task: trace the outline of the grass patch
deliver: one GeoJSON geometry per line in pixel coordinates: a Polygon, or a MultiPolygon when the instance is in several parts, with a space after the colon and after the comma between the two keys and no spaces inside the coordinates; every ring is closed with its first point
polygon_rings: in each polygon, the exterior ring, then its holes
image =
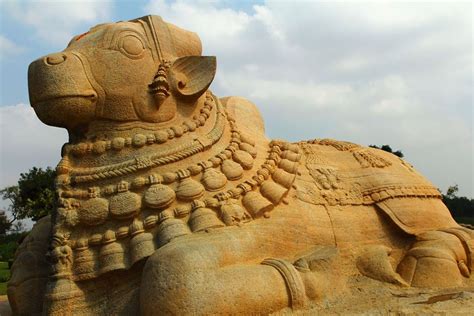
{"type": "Polygon", "coordinates": [[[0,295],[6,295],[7,289],[7,282],[10,276],[10,271],[8,268],[8,263],[6,262],[0,262],[0,295]]]}
{"type": "Polygon", "coordinates": [[[0,283],[0,295],[7,295],[7,284],[6,282],[4,283],[0,283]]]}

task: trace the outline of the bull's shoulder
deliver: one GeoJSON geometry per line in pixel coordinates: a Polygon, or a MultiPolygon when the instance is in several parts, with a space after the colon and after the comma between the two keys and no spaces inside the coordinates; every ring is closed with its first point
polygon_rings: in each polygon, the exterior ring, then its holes
{"type": "Polygon", "coordinates": [[[228,97],[220,98],[220,102],[223,104],[227,111],[236,121],[238,125],[245,128],[246,133],[254,135],[264,136],[265,132],[264,122],[260,112],[255,104],[246,99],[242,97],[234,96],[230,96],[228,97]]]}

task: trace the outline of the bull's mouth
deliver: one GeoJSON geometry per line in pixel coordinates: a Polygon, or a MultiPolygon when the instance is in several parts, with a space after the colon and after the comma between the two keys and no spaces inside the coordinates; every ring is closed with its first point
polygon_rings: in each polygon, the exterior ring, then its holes
{"type": "Polygon", "coordinates": [[[98,96],[96,92],[94,91],[87,91],[87,92],[79,94],[74,94],[56,95],[46,96],[35,100],[31,102],[33,106],[39,104],[47,103],[53,101],[64,99],[69,99],[76,98],[87,99],[93,102],[97,100],[98,96]]]}

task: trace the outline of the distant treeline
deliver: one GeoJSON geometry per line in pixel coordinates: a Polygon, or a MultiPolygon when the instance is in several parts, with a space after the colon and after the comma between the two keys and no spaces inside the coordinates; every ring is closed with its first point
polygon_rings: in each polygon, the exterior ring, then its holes
{"type": "Polygon", "coordinates": [[[443,194],[443,201],[450,211],[453,216],[457,222],[462,223],[474,225],[474,199],[470,199],[466,197],[458,197],[457,193],[459,189],[457,184],[453,186],[449,187],[446,194],[443,194]]]}

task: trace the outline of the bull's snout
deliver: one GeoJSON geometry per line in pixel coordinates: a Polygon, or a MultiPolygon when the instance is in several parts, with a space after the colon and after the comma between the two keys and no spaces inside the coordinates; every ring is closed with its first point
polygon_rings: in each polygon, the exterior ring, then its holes
{"type": "Polygon", "coordinates": [[[62,63],[67,60],[67,55],[63,53],[56,53],[47,56],[43,58],[44,63],[51,66],[58,65],[62,63]]]}
{"type": "Polygon", "coordinates": [[[94,118],[96,105],[98,100],[98,96],[93,86],[90,76],[85,68],[88,65],[87,60],[78,53],[71,51],[65,51],[63,52],[51,54],[38,59],[30,64],[28,71],[28,84],[29,88],[30,102],[39,118],[46,124],[68,128],[80,124],[88,123],[94,118]]]}

